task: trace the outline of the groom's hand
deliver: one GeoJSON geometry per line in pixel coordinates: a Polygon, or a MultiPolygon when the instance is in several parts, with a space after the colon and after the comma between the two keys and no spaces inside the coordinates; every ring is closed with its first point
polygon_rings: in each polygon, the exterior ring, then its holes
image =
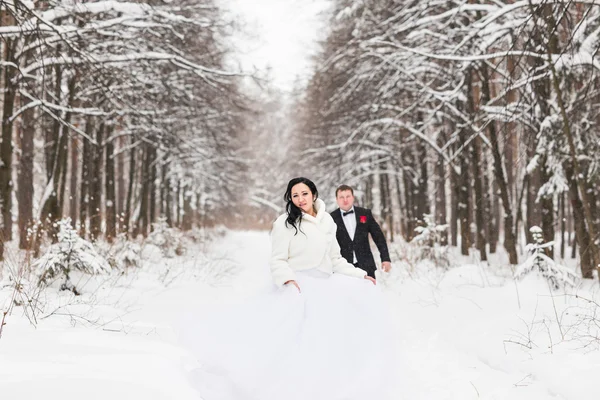
{"type": "Polygon", "coordinates": [[[388,272],[390,272],[391,268],[391,262],[385,261],[387,262],[382,262],[382,270],[387,273],[388,272]]]}
{"type": "Polygon", "coordinates": [[[293,284],[297,289],[300,294],[301,292],[300,288],[299,286],[295,280],[291,280],[287,281],[283,284],[285,285],[289,284],[293,284]]]}
{"type": "Polygon", "coordinates": [[[375,285],[376,285],[376,280],[373,278],[367,275],[365,275],[364,279],[366,279],[370,281],[375,285]]]}

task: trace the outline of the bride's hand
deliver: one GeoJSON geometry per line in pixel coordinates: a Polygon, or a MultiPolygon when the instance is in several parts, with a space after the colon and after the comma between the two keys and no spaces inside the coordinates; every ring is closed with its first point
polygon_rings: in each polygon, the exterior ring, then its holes
{"type": "Polygon", "coordinates": [[[373,278],[367,275],[365,275],[364,279],[366,279],[370,281],[375,285],[376,285],[376,280],[373,278]]]}
{"type": "Polygon", "coordinates": [[[289,284],[293,284],[297,289],[300,294],[301,292],[300,288],[299,286],[295,280],[291,280],[287,281],[283,284],[285,285],[289,284]]]}

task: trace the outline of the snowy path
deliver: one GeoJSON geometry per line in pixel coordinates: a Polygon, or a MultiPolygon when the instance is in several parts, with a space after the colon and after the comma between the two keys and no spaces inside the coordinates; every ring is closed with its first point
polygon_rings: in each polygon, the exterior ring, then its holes
{"type": "MultiPolygon", "coordinates": [[[[598,352],[587,354],[571,350],[566,346],[554,348],[534,348],[530,351],[515,343],[528,329],[521,319],[549,320],[554,315],[550,311],[549,291],[540,280],[534,279],[518,284],[522,306],[519,310],[514,283],[485,271],[485,267],[471,265],[458,268],[444,274],[434,272],[410,279],[397,272],[388,278],[389,284],[386,291],[397,316],[399,348],[399,399],[424,400],[511,399],[515,400],[550,399],[589,400],[598,398],[591,384],[600,370],[600,357],[598,352]],[[536,290],[540,295],[527,294],[536,290]]],[[[228,251],[245,269],[236,283],[238,290],[254,288],[269,278],[266,268],[269,250],[268,235],[241,232],[230,235],[228,242],[223,244],[222,251],[228,251]]],[[[535,325],[531,332],[533,342],[538,335],[547,340],[548,332],[539,332],[535,325]]]]}
{"type": "MultiPolygon", "coordinates": [[[[190,249],[185,258],[171,261],[150,257],[144,270],[123,277],[94,291],[86,300],[95,302],[91,310],[82,305],[69,307],[66,292],[57,293],[53,301],[63,305],[64,316],[54,316],[41,322],[35,330],[23,316],[11,315],[0,343],[0,398],[5,399],[112,399],[177,400],[199,399],[186,372],[196,362],[189,350],[181,347],[178,341],[181,315],[207,305],[240,301],[270,283],[267,262],[270,248],[267,232],[232,232],[210,247],[211,269],[197,267],[205,257],[203,248],[190,249]],[[218,282],[210,273],[224,266],[238,268],[236,278],[228,284],[206,285],[205,281],[218,282]],[[86,324],[81,317],[106,321],[101,325],[86,324]]],[[[395,263],[395,272],[387,278],[386,293],[397,317],[399,351],[397,376],[398,400],[468,400],[472,399],[551,400],[591,400],[597,398],[594,382],[600,370],[600,352],[593,346],[583,351],[579,342],[561,342],[552,301],[560,316],[569,304],[564,296],[552,298],[544,281],[534,276],[518,284],[521,305],[519,309],[514,283],[488,267],[467,264],[444,273],[435,269],[410,271],[395,263]],[[524,347],[531,340],[531,349],[524,347]]],[[[597,283],[579,293],[589,296],[598,291],[597,283]]],[[[0,290],[0,306],[8,293],[0,290]]]]}

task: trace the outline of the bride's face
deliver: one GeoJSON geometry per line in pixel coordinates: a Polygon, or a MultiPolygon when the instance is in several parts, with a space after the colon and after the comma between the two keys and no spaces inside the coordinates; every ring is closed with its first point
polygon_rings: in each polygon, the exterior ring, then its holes
{"type": "Polygon", "coordinates": [[[293,203],[305,213],[309,213],[313,210],[314,199],[313,195],[308,186],[303,183],[299,183],[292,187],[291,194],[291,198],[293,203]]]}

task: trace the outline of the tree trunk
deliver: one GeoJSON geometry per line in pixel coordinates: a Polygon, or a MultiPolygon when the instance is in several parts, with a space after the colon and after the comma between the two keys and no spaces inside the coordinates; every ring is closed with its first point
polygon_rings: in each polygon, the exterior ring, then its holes
{"type": "Polygon", "coordinates": [[[181,228],[181,219],[182,215],[181,204],[181,196],[182,188],[181,179],[178,179],[177,184],[177,190],[175,194],[176,198],[175,198],[176,220],[177,227],[181,228]]]}
{"type": "MultiPolygon", "coordinates": [[[[592,264],[591,268],[600,269],[600,254],[595,240],[596,234],[594,220],[590,205],[590,197],[587,192],[583,172],[580,167],[574,140],[571,130],[570,124],[562,98],[562,94],[554,65],[550,65],[552,72],[554,86],[557,96],[557,100],[563,121],[563,132],[568,144],[572,173],[570,176],[579,191],[580,205],[581,207],[578,212],[582,210],[584,227],[581,229],[585,230],[585,225],[587,225],[587,230],[585,233],[588,237],[590,257],[592,264]]],[[[582,273],[585,278],[593,277],[587,267],[584,272],[583,259],[582,262],[582,273]]],[[[587,238],[581,238],[579,245],[582,247],[582,243],[587,238]]],[[[580,237],[579,229],[576,236],[580,237]]],[[[577,224],[577,217],[574,222],[577,224]]],[[[576,211],[575,205],[573,210],[576,211]]]]}
{"type": "Polygon", "coordinates": [[[78,178],[79,172],[78,168],[79,162],[79,147],[79,141],[77,136],[73,136],[70,141],[71,145],[70,154],[71,154],[70,165],[70,175],[69,198],[69,207],[71,223],[72,227],[76,228],[77,224],[78,212],[78,197],[77,193],[78,189],[78,178]]]}
{"type": "Polygon", "coordinates": [[[386,218],[389,231],[389,239],[392,243],[394,240],[394,234],[395,236],[394,227],[395,223],[394,220],[394,216],[392,202],[392,193],[389,174],[385,173],[383,177],[384,183],[385,193],[387,208],[387,216],[386,218]]]}
{"type": "Polygon", "coordinates": [[[92,240],[97,240],[101,236],[102,230],[102,187],[103,143],[106,127],[105,122],[101,122],[100,125],[96,131],[96,144],[92,149],[93,169],[93,173],[91,177],[90,194],[90,236],[92,240]]]}
{"type": "Polygon", "coordinates": [[[423,221],[423,214],[430,214],[430,209],[428,191],[428,184],[429,178],[427,164],[427,153],[426,148],[422,141],[419,140],[416,145],[416,149],[418,156],[420,171],[418,185],[418,192],[417,213],[414,217],[423,221]]]}
{"type": "Polygon", "coordinates": [[[61,173],[59,177],[59,181],[57,197],[57,220],[62,219],[65,214],[64,203],[65,205],[65,198],[67,175],[68,170],[69,150],[69,136],[68,129],[63,126],[63,136],[61,137],[60,144],[64,148],[58,153],[61,154],[61,158],[59,161],[61,164],[60,169],[61,173]]]}
{"type": "MultiPolygon", "coordinates": [[[[484,210],[485,230],[484,236],[485,236],[489,245],[489,252],[495,251],[495,244],[493,243],[495,226],[494,227],[495,221],[492,206],[491,180],[489,174],[489,170],[486,163],[484,161],[481,166],[482,170],[481,175],[482,177],[484,210]]],[[[482,149],[482,159],[486,160],[488,155],[485,149],[482,149]]]]}
{"type": "Polygon", "coordinates": [[[149,216],[150,230],[153,231],[153,225],[156,221],[156,190],[157,168],[157,151],[155,146],[151,145],[149,149],[149,162],[150,166],[149,189],[149,216]]]}
{"type": "Polygon", "coordinates": [[[450,221],[451,245],[458,248],[458,237],[459,215],[459,195],[460,191],[459,184],[459,175],[455,172],[454,168],[450,168],[450,189],[451,187],[450,196],[451,196],[450,221]]]}
{"type": "MultiPolygon", "coordinates": [[[[554,204],[553,195],[548,196],[544,196],[540,198],[541,220],[541,227],[543,232],[544,238],[546,242],[554,241],[555,232],[554,225],[554,204]]],[[[540,169],[540,177],[542,182],[547,182],[550,178],[550,174],[546,166],[546,162],[544,159],[540,169]]],[[[554,258],[554,244],[553,246],[546,248],[545,251],[548,257],[554,258]]]]}
{"type": "Polygon", "coordinates": [[[373,190],[374,182],[373,176],[371,173],[367,178],[365,184],[365,194],[364,203],[365,201],[364,207],[372,209],[374,206],[373,190]]]}
{"type": "MultiPolygon", "coordinates": [[[[34,224],[33,211],[34,186],[33,181],[34,175],[33,171],[34,161],[35,114],[35,108],[29,108],[23,113],[22,120],[20,127],[20,133],[21,155],[20,159],[17,179],[18,187],[17,195],[18,205],[19,249],[30,250],[33,238],[30,231],[34,224]]],[[[21,98],[21,106],[24,107],[32,101],[23,96],[21,98]]]]}
{"type": "Polygon", "coordinates": [[[68,157],[67,150],[68,146],[66,146],[68,136],[65,132],[61,132],[60,136],[57,142],[57,150],[54,154],[55,157],[49,181],[45,189],[40,214],[41,228],[38,230],[34,247],[34,257],[38,257],[40,249],[43,232],[47,232],[54,242],[57,240],[57,228],[55,222],[61,218],[61,211],[58,199],[59,185],[62,175],[66,173],[64,169],[65,164],[63,160],[68,157]]]}
{"type": "Polygon", "coordinates": [[[143,161],[141,164],[141,168],[142,172],[141,179],[140,206],[140,211],[136,227],[136,232],[135,237],[141,233],[145,237],[147,236],[149,224],[148,218],[149,212],[148,208],[149,196],[149,181],[150,177],[149,154],[149,144],[143,144],[143,161]]]}
{"type": "Polygon", "coordinates": [[[574,172],[572,166],[565,167],[565,173],[569,187],[569,192],[573,213],[577,241],[579,249],[581,274],[583,278],[592,279],[594,267],[593,260],[590,250],[590,238],[585,225],[586,222],[583,209],[584,205],[582,203],[576,180],[573,174],[574,172]]]}
{"type": "Polygon", "coordinates": [[[196,189],[195,196],[195,206],[196,206],[194,214],[195,216],[195,224],[197,228],[201,228],[202,224],[202,216],[201,199],[201,195],[200,191],[197,187],[196,189]]]}
{"type": "MultiPolygon", "coordinates": [[[[585,173],[586,182],[586,186],[588,195],[588,199],[590,202],[590,209],[594,226],[594,230],[597,235],[600,230],[599,221],[598,217],[599,217],[597,202],[597,198],[596,191],[597,183],[589,180],[589,174],[585,173]]],[[[598,241],[598,237],[596,235],[596,242],[598,241]]]]}
{"type": "Polygon", "coordinates": [[[415,208],[413,203],[414,197],[414,187],[413,182],[407,170],[404,167],[402,173],[403,177],[404,191],[405,196],[406,224],[406,232],[405,241],[410,242],[414,236],[415,232],[415,208]]]}
{"type": "MultiPolygon", "coordinates": [[[[88,231],[87,227],[88,225],[90,192],[93,162],[92,152],[91,149],[92,145],[88,139],[83,138],[83,150],[81,166],[81,179],[79,211],[80,225],[80,235],[82,238],[86,238],[88,231]]],[[[88,137],[93,137],[93,133],[95,129],[93,117],[87,117],[85,131],[88,137]]]]}
{"type": "Polygon", "coordinates": [[[491,192],[492,216],[493,224],[490,225],[490,253],[492,254],[496,253],[496,251],[500,236],[500,232],[501,210],[499,198],[499,189],[492,175],[490,182],[491,182],[491,192]]]}
{"type": "Polygon", "coordinates": [[[560,238],[561,236],[560,245],[560,255],[561,259],[565,259],[565,235],[566,227],[565,204],[565,195],[562,191],[559,196],[560,223],[560,238]]]}
{"type": "Polygon", "coordinates": [[[66,178],[65,179],[68,156],[68,139],[69,135],[67,131],[63,130],[60,135],[57,145],[57,151],[55,154],[56,159],[54,163],[55,167],[52,174],[52,180],[54,185],[54,189],[51,198],[49,214],[46,216],[53,222],[59,221],[63,217],[62,208],[62,197],[64,197],[64,189],[66,178]]]}
{"type": "MultiPolygon", "coordinates": [[[[457,200],[457,216],[460,225],[461,251],[461,255],[469,255],[470,240],[470,228],[469,221],[470,207],[469,188],[470,184],[469,179],[469,167],[467,157],[468,157],[467,136],[466,127],[461,127],[458,133],[458,140],[457,147],[455,151],[459,152],[457,156],[460,164],[460,172],[457,176],[456,194],[457,200]]],[[[467,82],[470,82],[470,71],[467,75],[467,82]]],[[[459,110],[462,104],[458,104],[459,110]]]]}
{"type": "MultiPolygon", "coordinates": [[[[399,221],[400,233],[403,238],[406,238],[407,234],[406,220],[406,216],[405,212],[406,208],[403,204],[401,184],[398,174],[395,174],[394,178],[396,183],[395,187],[399,210],[399,221]]],[[[398,168],[395,169],[398,170],[398,168]]]]}
{"type": "MultiPolygon", "coordinates": [[[[458,218],[460,222],[461,242],[461,254],[469,256],[470,238],[470,226],[469,219],[470,209],[469,186],[470,185],[469,178],[469,166],[467,162],[466,155],[467,149],[463,149],[462,154],[460,154],[460,164],[461,172],[459,177],[458,192],[458,218]]],[[[461,136],[460,143],[463,144],[465,143],[464,133],[461,132],[461,136]]]]}
{"type": "MultiPolygon", "coordinates": [[[[390,204],[391,202],[389,194],[389,181],[387,173],[383,172],[385,173],[380,174],[379,181],[380,190],[381,206],[381,219],[380,223],[385,236],[388,237],[391,232],[391,208],[390,204]]],[[[387,169],[387,165],[384,163],[381,164],[381,169],[385,171],[387,169]]]]}
{"type": "MultiPolygon", "coordinates": [[[[488,132],[490,137],[491,147],[494,162],[494,174],[499,188],[505,214],[504,219],[504,246],[508,253],[509,257],[509,262],[514,265],[518,264],[518,257],[516,247],[516,238],[513,229],[513,214],[509,197],[510,196],[508,184],[504,176],[504,172],[502,158],[500,151],[497,134],[494,124],[488,124],[488,132]]],[[[481,69],[482,77],[482,99],[485,105],[489,102],[490,98],[489,80],[486,66],[482,65],[481,69]]]]}
{"type": "MultiPolygon", "coordinates": [[[[39,256],[42,236],[45,231],[51,237],[53,241],[57,240],[57,228],[55,223],[60,217],[59,201],[58,196],[60,191],[61,169],[64,167],[63,158],[68,157],[64,152],[65,145],[67,141],[66,133],[60,129],[60,124],[55,118],[48,124],[51,126],[44,126],[45,138],[45,148],[47,185],[44,189],[39,219],[40,223],[40,228],[38,229],[34,245],[34,257],[39,256]]],[[[62,96],[62,69],[60,65],[54,66],[54,97],[50,101],[59,103],[62,96]]],[[[60,44],[57,48],[57,53],[60,49],[60,44]]],[[[47,114],[44,119],[50,118],[47,114]]]]}
{"type": "Polygon", "coordinates": [[[192,226],[193,218],[193,211],[191,205],[193,192],[191,190],[188,186],[184,186],[183,191],[183,216],[181,228],[183,231],[187,231],[191,230],[192,226]]]}
{"type": "MultiPolygon", "coordinates": [[[[470,189],[472,186],[472,194],[468,194],[470,202],[474,196],[473,206],[474,216],[476,231],[473,239],[479,252],[481,261],[487,261],[484,215],[484,200],[482,184],[481,164],[480,160],[481,156],[481,138],[477,136],[473,138],[471,145],[472,171],[472,179],[473,185],[469,185],[470,189]]],[[[480,103],[480,98],[479,88],[473,84],[477,77],[474,73],[470,73],[467,78],[467,91],[468,95],[466,112],[474,118],[477,112],[474,102],[480,103]]],[[[472,212],[469,212],[468,216],[472,216],[472,212]]]]}
{"type": "MultiPolygon", "coordinates": [[[[12,164],[13,142],[12,138],[13,132],[13,122],[11,118],[13,114],[17,88],[13,80],[16,75],[16,70],[11,66],[5,66],[4,71],[4,84],[2,126],[2,141],[0,145],[0,207],[2,211],[2,226],[0,232],[0,260],[4,260],[4,242],[12,239],[12,164]]],[[[5,58],[8,63],[16,63],[16,53],[17,39],[4,39],[5,58]]]]}
{"type": "Polygon", "coordinates": [[[105,182],[105,213],[106,229],[105,236],[108,243],[111,243],[116,236],[116,208],[115,179],[114,144],[114,139],[111,137],[114,131],[114,127],[112,125],[107,128],[107,139],[105,147],[105,171],[106,175],[105,182]]]}
{"type": "Polygon", "coordinates": [[[576,246],[577,242],[576,237],[576,230],[574,226],[574,211],[573,213],[571,202],[565,199],[565,207],[568,207],[567,213],[567,226],[568,242],[571,247],[571,258],[574,259],[576,258],[576,246]]]}
{"type": "Polygon", "coordinates": [[[164,198],[164,215],[166,219],[167,226],[173,226],[172,213],[172,203],[171,201],[172,193],[170,182],[170,178],[168,175],[168,166],[169,164],[165,162],[162,168],[163,184],[162,191],[164,198]]]}
{"type": "MultiPolygon", "coordinates": [[[[136,147],[131,147],[129,151],[129,162],[128,175],[129,173],[128,186],[124,213],[123,220],[123,230],[128,233],[137,230],[137,227],[133,230],[131,228],[132,219],[131,216],[133,196],[135,179],[136,175],[135,173],[136,153],[136,147]]],[[[131,138],[132,145],[133,145],[134,141],[133,135],[131,138]]]]}
{"type": "MultiPolygon", "coordinates": [[[[51,119],[49,130],[46,126],[45,132],[46,136],[45,141],[46,171],[48,180],[49,182],[53,175],[54,163],[56,159],[56,154],[58,150],[60,135],[60,122],[55,119],[51,119]]],[[[60,104],[62,97],[62,69],[60,65],[58,65],[54,68],[55,78],[54,98],[50,97],[49,101],[60,104]]],[[[57,47],[57,55],[59,54],[61,47],[59,44],[57,47]]]]}
{"type": "MultiPolygon", "coordinates": [[[[437,175],[436,184],[436,193],[435,197],[436,205],[435,204],[436,211],[435,220],[437,224],[444,225],[447,223],[446,198],[445,176],[446,168],[445,162],[442,155],[438,155],[434,173],[437,175]]],[[[444,131],[442,130],[439,135],[437,141],[438,146],[443,146],[446,141],[446,136],[444,131]]],[[[441,245],[448,245],[448,232],[446,230],[441,233],[441,245]]]]}
{"type": "MultiPolygon", "coordinates": [[[[541,214],[540,205],[537,201],[537,198],[540,186],[540,167],[538,166],[535,170],[531,171],[527,180],[526,199],[526,220],[523,226],[525,230],[525,234],[527,239],[527,243],[533,242],[533,238],[530,231],[531,227],[536,226],[541,227],[541,214]]],[[[533,158],[533,154],[529,154],[529,159],[533,158]]]]}
{"type": "MultiPolygon", "coordinates": [[[[516,202],[515,183],[515,167],[517,164],[518,151],[517,128],[516,122],[511,121],[506,123],[506,128],[502,139],[504,144],[504,150],[506,173],[506,182],[508,193],[508,198],[510,202],[516,202]]],[[[515,82],[518,78],[518,67],[519,63],[514,62],[513,56],[506,56],[507,68],[511,81],[515,82]]],[[[507,104],[517,104],[518,100],[518,91],[515,89],[507,91],[507,104]]],[[[489,86],[489,82],[485,78],[485,84],[489,86]]],[[[498,220],[498,230],[500,227],[500,220],[498,220]]],[[[496,132],[496,126],[492,127],[496,132]]],[[[489,99],[484,100],[489,102],[489,99]]]]}
{"type": "MultiPolygon", "coordinates": [[[[166,219],[166,192],[167,188],[166,181],[166,175],[167,169],[166,162],[163,162],[161,167],[160,176],[160,182],[159,215],[166,219]]],[[[166,220],[167,225],[169,225],[166,220]]]]}
{"type": "MultiPolygon", "coordinates": [[[[585,251],[589,250],[592,267],[599,272],[598,276],[600,279],[600,251],[596,242],[596,229],[592,212],[590,205],[591,201],[586,189],[586,184],[584,176],[584,172],[581,168],[568,114],[563,99],[563,95],[556,69],[552,58],[553,54],[558,54],[558,39],[554,31],[554,21],[550,11],[545,11],[547,14],[543,16],[545,21],[544,24],[548,30],[549,39],[546,47],[548,57],[547,61],[551,71],[552,83],[556,96],[556,101],[561,115],[563,128],[562,132],[567,141],[572,171],[571,178],[574,182],[579,192],[580,203],[583,210],[583,231],[587,225],[586,235],[588,235],[589,249],[586,246],[585,251]]],[[[582,261],[582,275],[586,278],[591,278],[590,270],[584,270],[583,259],[582,261]]],[[[580,249],[585,238],[581,238],[580,243],[580,249]]],[[[579,229],[576,236],[580,237],[579,229]]]]}
{"type": "MultiPolygon", "coordinates": [[[[59,161],[61,164],[60,169],[61,173],[59,179],[57,198],[58,201],[57,206],[57,220],[62,218],[64,214],[65,193],[66,185],[68,160],[69,158],[69,129],[67,125],[71,123],[72,116],[72,112],[66,112],[64,117],[65,125],[62,125],[62,130],[61,139],[59,143],[62,147],[59,152],[61,156],[59,161]]],[[[76,87],[77,75],[75,75],[68,81],[68,106],[73,107],[74,103],[76,87]]]]}
{"type": "MultiPolygon", "coordinates": [[[[474,186],[473,187],[474,180],[474,176],[472,170],[472,166],[469,158],[467,161],[469,168],[469,174],[471,180],[468,185],[468,212],[467,214],[468,218],[467,223],[469,227],[469,243],[471,247],[477,248],[476,235],[475,211],[476,203],[475,205],[474,186]]],[[[466,156],[470,157],[472,152],[472,145],[467,149],[464,150],[468,153],[466,156]]]]}
{"type": "Polygon", "coordinates": [[[481,149],[481,137],[475,137],[473,143],[472,149],[473,169],[473,175],[475,199],[475,208],[476,238],[476,242],[480,255],[480,261],[487,261],[486,245],[484,211],[485,203],[483,194],[480,157],[481,149]]]}
{"type": "Polygon", "coordinates": [[[123,220],[125,211],[126,198],[127,194],[126,187],[126,178],[125,160],[126,152],[122,151],[126,143],[126,136],[122,136],[118,138],[118,148],[114,150],[118,153],[116,159],[117,164],[116,167],[117,171],[116,174],[116,189],[117,193],[116,197],[117,201],[116,206],[116,210],[118,225],[118,231],[122,231],[125,229],[123,220]]]}

